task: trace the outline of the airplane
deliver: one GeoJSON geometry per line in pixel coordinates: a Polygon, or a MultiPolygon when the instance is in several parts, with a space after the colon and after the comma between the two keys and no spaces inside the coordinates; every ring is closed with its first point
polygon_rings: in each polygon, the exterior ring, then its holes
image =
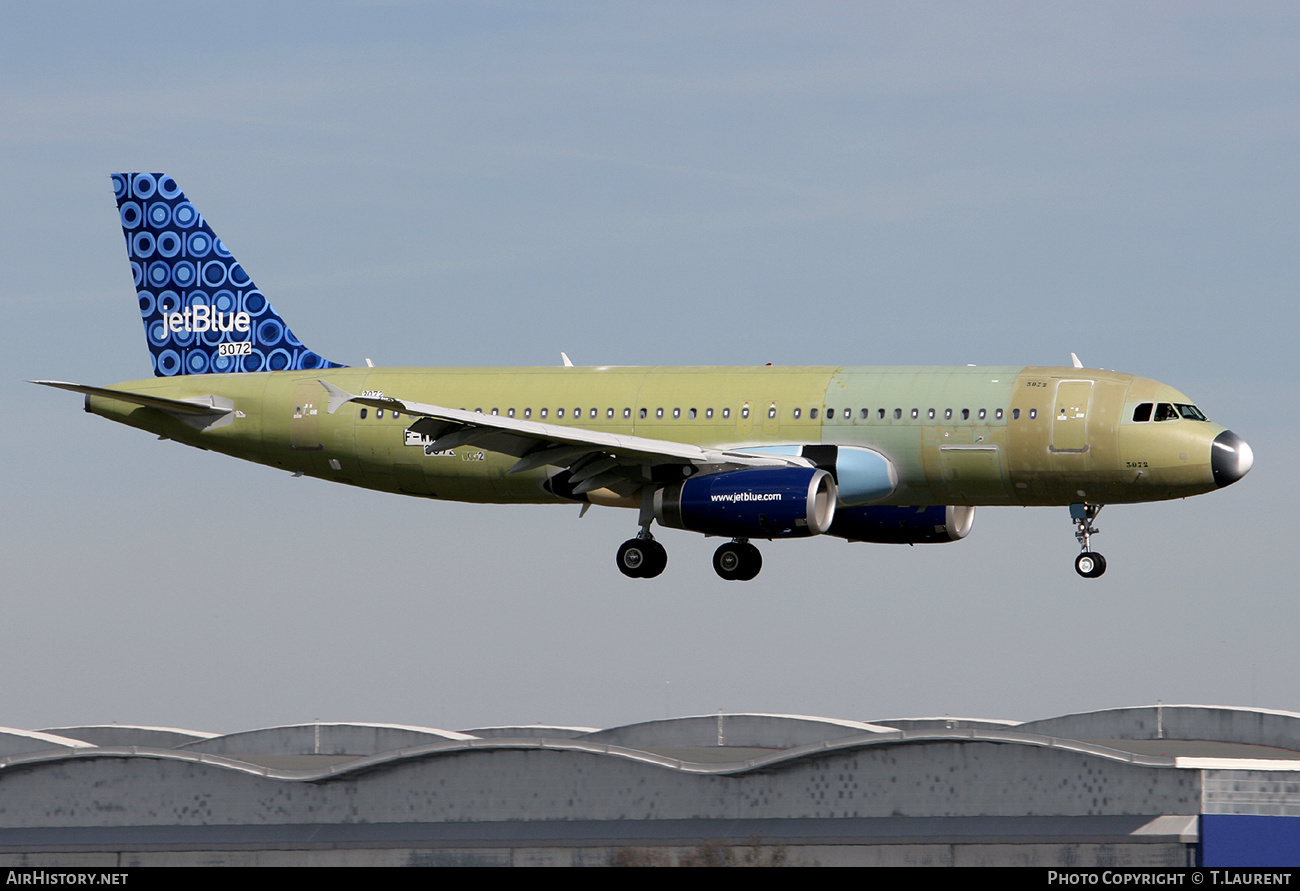
{"type": "Polygon", "coordinates": [[[323,358],[298,339],[172,178],[159,172],[111,175],[155,377],[103,387],[56,381],[34,382],[84,394],[85,411],[186,444],[308,476],[415,497],[477,502],[600,505],[637,510],[639,532],[616,550],[617,568],[629,578],[656,578],[667,566],[667,551],[651,532],[652,524],[725,538],[713,556],[714,570],[724,580],[751,580],[763,566],[755,541],[830,535],[852,542],[915,544],[959,541],[970,533],[977,505],[1067,506],[1080,549],[1074,568],[1084,579],[1101,577],[1107,561],[1091,548],[1096,516],[1105,504],[1159,501],[1209,492],[1240,480],[1253,466],[1253,451],[1241,437],[1208,419],[1184,394],[1155,380],[1080,365],[1041,367],[579,367],[570,362],[543,368],[352,368],[323,358]]]}

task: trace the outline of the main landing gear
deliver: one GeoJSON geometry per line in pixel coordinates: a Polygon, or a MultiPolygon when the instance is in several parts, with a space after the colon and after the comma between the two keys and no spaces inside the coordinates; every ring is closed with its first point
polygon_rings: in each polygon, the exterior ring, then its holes
{"type": "MultiPolygon", "coordinates": [[[[640,517],[641,530],[636,537],[624,542],[618,549],[616,558],[619,571],[629,578],[652,578],[662,574],[668,559],[665,548],[653,538],[649,528],[654,520],[653,501],[653,490],[646,488],[642,495],[640,517]]],[[[713,563],[715,571],[724,580],[748,581],[757,576],[762,566],[761,553],[747,539],[738,537],[718,548],[714,554],[713,563]]]]}
{"type": "Polygon", "coordinates": [[[633,578],[652,578],[661,574],[666,566],[668,560],[666,549],[647,532],[642,532],[638,537],[624,542],[617,551],[617,562],[619,570],[626,576],[633,578]]]}
{"type": "Polygon", "coordinates": [[[616,560],[619,570],[626,576],[632,578],[654,578],[661,574],[665,568],[668,560],[666,549],[656,541],[650,531],[650,527],[654,519],[653,506],[653,489],[648,487],[642,491],[639,522],[641,528],[636,537],[625,542],[618,548],[616,560]]]}
{"type": "Polygon", "coordinates": [[[738,538],[720,546],[716,551],[713,558],[713,565],[716,572],[723,580],[751,581],[762,568],[762,559],[760,551],[746,539],[738,538]]]}
{"type": "Polygon", "coordinates": [[[1071,518],[1076,527],[1076,538],[1080,544],[1081,552],[1075,561],[1076,572],[1083,578],[1097,578],[1106,571],[1106,560],[1101,554],[1091,551],[1090,537],[1100,531],[1091,523],[1105,506],[1100,504],[1076,503],[1070,505],[1071,518]]]}
{"type": "MultiPolygon", "coordinates": [[[[632,578],[652,578],[662,574],[668,559],[666,549],[646,531],[634,538],[625,542],[618,548],[616,560],[619,570],[626,576],[632,578]]],[[[736,539],[720,546],[714,554],[713,565],[716,572],[724,580],[748,581],[756,577],[763,566],[760,550],[744,539],[736,539]]]]}

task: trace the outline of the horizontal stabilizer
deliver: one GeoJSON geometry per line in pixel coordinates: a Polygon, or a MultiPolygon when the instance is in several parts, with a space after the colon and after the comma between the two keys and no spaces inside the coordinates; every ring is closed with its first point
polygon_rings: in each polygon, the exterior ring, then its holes
{"type": "Polygon", "coordinates": [[[111,399],[161,410],[174,414],[200,416],[219,416],[228,414],[233,411],[233,405],[222,405],[218,402],[229,402],[220,397],[210,396],[196,397],[190,400],[181,400],[107,388],[90,386],[67,382],[39,380],[30,381],[30,383],[81,393],[87,395],[111,399]]]}

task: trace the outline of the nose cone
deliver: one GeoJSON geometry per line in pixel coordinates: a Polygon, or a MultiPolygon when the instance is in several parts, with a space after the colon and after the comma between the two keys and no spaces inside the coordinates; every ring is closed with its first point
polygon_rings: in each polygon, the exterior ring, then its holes
{"type": "Polygon", "coordinates": [[[1219,487],[1225,487],[1243,478],[1253,465],[1253,453],[1249,445],[1233,432],[1225,430],[1216,437],[1211,447],[1211,464],[1214,480],[1219,487]]]}

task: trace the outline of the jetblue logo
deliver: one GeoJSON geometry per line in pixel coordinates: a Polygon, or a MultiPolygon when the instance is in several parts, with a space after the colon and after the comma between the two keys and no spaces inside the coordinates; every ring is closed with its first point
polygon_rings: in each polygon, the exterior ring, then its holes
{"type": "Polygon", "coordinates": [[[750,491],[716,494],[710,496],[713,502],[727,502],[734,503],[738,502],[769,501],[779,501],[783,500],[781,493],[758,493],[750,491]]]}
{"type": "Polygon", "coordinates": [[[224,313],[204,305],[197,305],[180,312],[164,313],[162,319],[164,340],[173,331],[201,333],[210,331],[247,333],[251,327],[251,315],[244,311],[224,313]]]}

